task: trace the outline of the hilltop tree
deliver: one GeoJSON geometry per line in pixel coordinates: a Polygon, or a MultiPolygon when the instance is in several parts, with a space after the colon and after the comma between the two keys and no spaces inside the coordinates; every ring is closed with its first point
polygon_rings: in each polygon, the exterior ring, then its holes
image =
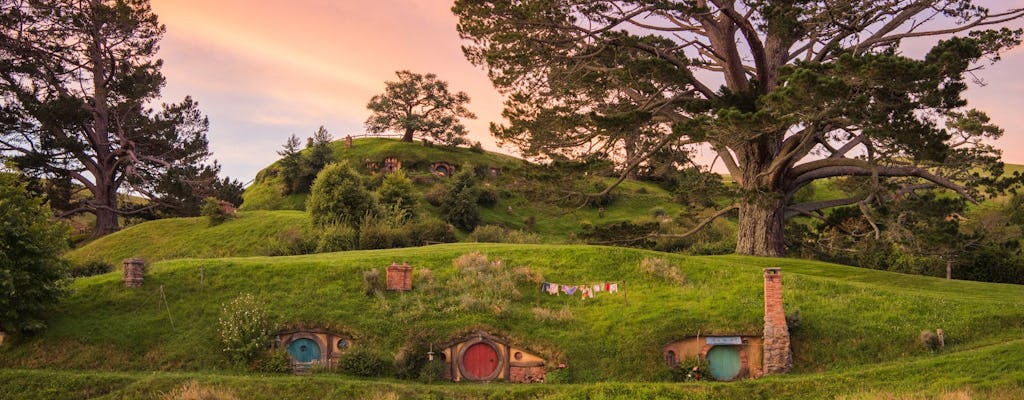
{"type": "Polygon", "coordinates": [[[715,215],[739,209],[737,253],[776,256],[784,254],[783,225],[789,217],[814,214],[826,208],[871,201],[879,191],[943,187],[970,198],[978,176],[970,173],[974,166],[999,175],[998,151],[983,142],[1002,134],[982,112],[965,109],[965,78],[983,58],[998,59],[999,52],[1019,43],[1021,31],[1004,29],[976,30],[1020,19],[1024,10],[990,11],[967,0],[890,1],[834,0],[764,1],[708,0],[684,1],[458,0],[453,7],[468,60],[487,68],[494,85],[508,95],[504,114],[510,123],[492,128],[499,139],[547,153],[594,146],[617,139],[612,133],[622,132],[643,138],[626,164],[631,170],[665,145],[704,144],[713,149],[732,175],[742,200],[715,215]],[[842,176],[869,176],[873,185],[866,195],[795,204],[793,194],[813,181],[842,176]],[[922,59],[900,54],[904,40],[942,37],[922,59]]]}
{"type": "Polygon", "coordinates": [[[14,161],[25,172],[63,186],[64,193],[87,189],[89,196],[69,196],[67,215],[82,212],[95,214],[94,237],[119,230],[119,217],[151,212],[156,209],[180,210],[180,193],[203,199],[203,186],[211,183],[219,167],[203,164],[209,156],[206,135],[208,122],[190,97],[177,104],[164,104],[156,111],[150,106],[159,100],[164,81],[161,60],[156,59],[158,43],[165,31],[146,0],[92,0],[47,2],[24,1],[4,2],[0,16],[0,153],[14,161]],[[119,203],[118,195],[129,192],[147,199],[145,205],[135,206],[119,203]]]}
{"type": "Polygon", "coordinates": [[[45,326],[44,318],[51,313],[55,305],[66,293],[65,279],[68,263],[60,257],[60,253],[66,249],[68,229],[65,225],[52,222],[53,215],[49,208],[31,194],[12,172],[0,172],[0,222],[0,268],[0,331],[15,332],[28,332],[40,330],[45,326]]]}
{"type": "Polygon", "coordinates": [[[399,131],[403,133],[402,141],[412,142],[415,134],[424,135],[442,144],[457,145],[465,142],[466,130],[458,118],[474,119],[477,117],[464,106],[471,100],[465,92],[450,93],[448,87],[448,83],[438,79],[435,74],[418,74],[407,71],[397,71],[398,81],[387,81],[384,94],[374,95],[366,107],[373,113],[364,124],[369,132],[399,131]]]}

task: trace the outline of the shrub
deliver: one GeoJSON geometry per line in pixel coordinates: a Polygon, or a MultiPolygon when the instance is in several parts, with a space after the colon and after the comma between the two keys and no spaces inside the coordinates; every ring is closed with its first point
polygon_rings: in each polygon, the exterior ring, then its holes
{"type": "Polygon", "coordinates": [[[369,297],[372,297],[379,293],[382,293],[385,289],[385,283],[381,280],[381,271],[375,268],[364,272],[363,276],[364,290],[364,294],[369,297]]]}
{"type": "Polygon", "coordinates": [[[380,204],[386,207],[394,207],[405,211],[407,217],[415,215],[415,209],[417,202],[413,189],[411,181],[401,169],[394,173],[387,175],[378,190],[380,204]]]}
{"type": "Polygon", "coordinates": [[[464,231],[472,231],[479,223],[480,218],[477,206],[478,192],[472,168],[467,166],[462,168],[455,174],[446,188],[445,195],[441,200],[440,209],[447,222],[464,231]]]}
{"type": "Polygon", "coordinates": [[[686,281],[685,275],[677,268],[673,266],[666,260],[659,258],[644,258],[640,264],[640,268],[643,273],[655,276],[663,279],[669,282],[680,285],[684,285],[686,281]]]}
{"type": "Polygon", "coordinates": [[[935,332],[929,330],[925,330],[920,333],[918,337],[918,341],[924,346],[926,350],[933,352],[939,350],[939,342],[938,337],[935,332]]]}
{"type": "Polygon", "coordinates": [[[216,226],[226,221],[232,217],[232,214],[224,210],[220,200],[213,197],[206,197],[200,211],[201,215],[208,217],[208,226],[216,226]]]}
{"type": "Polygon", "coordinates": [[[323,226],[334,223],[356,224],[365,215],[376,208],[374,199],[365,188],[356,172],[345,163],[333,163],[324,168],[318,175],[314,182],[306,205],[315,226],[323,226]]]}
{"type": "Polygon", "coordinates": [[[478,189],[478,195],[477,204],[481,206],[487,207],[491,207],[497,204],[499,197],[499,193],[493,186],[489,185],[484,185],[478,189]]]}
{"type": "Polygon", "coordinates": [[[412,333],[412,337],[405,344],[395,355],[394,362],[394,366],[397,377],[403,379],[416,379],[420,377],[422,368],[429,362],[427,352],[431,350],[433,341],[429,336],[428,330],[419,330],[412,333]]]}
{"type": "Polygon", "coordinates": [[[420,370],[419,375],[419,382],[429,384],[440,381],[445,380],[446,363],[438,359],[425,363],[420,370]]]}
{"type": "Polygon", "coordinates": [[[507,231],[503,227],[495,225],[484,225],[482,226],[478,226],[471,234],[467,236],[467,241],[485,243],[503,243],[507,241],[507,231]]]}
{"type": "Polygon", "coordinates": [[[344,251],[353,250],[358,248],[358,234],[356,230],[349,225],[341,224],[329,224],[321,229],[318,234],[318,238],[316,248],[317,253],[344,251]]]}
{"type": "Polygon", "coordinates": [[[348,374],[364,377],[377,377],[385,375],[386,371],[386,362],[382,357],[365,347],[357,347],[341,356],[338,363],[340,370],[348,374]]]}
{"type": "Polygon", "coordinates": [[[792,333],[801,326],[802,320],[799,308],[795,308],[790,312],[785,315],[788,330],[792,333]]]}
{"type": "Polygon", "coordinates": [[[541,243],[541,236],[535,233],[526,232],[518,230],[512,230],[507,233],[507,243],[522,244],[537,244],[541,243]]]}
{"type": "Polygon", "coordinates": [[[483,146],[482,148],[482,143],[478,141],[476,141],[469,148],[471,152],[478,153],[483,153],[484,151],[483,146]]]}
{"type": "Polygon", "coordinates": [[[616,200],[616,196],[613,191],[603,195],[596,195],[608,189],[609,185],[601,181],[595,181],[591,186],[591,196],[588,196],[587,203],[593,207],[606,207],[612,204],[616,200]]]}
{"type": "Polygon", "coordinates": [[[249,366],[265,350],[269,347],[270,324],[265,305],[252,294],[243,294],[223,306],[219,322],[219,328],[223,350],[231,360],[240,365],[249,366]]]}
{"type": "Polygon", "coordinates": [[[706,380],[709,376],[707,372],[709,367],[706,359],[698,357],[683,360],[674,366],[670,368],[670,372],[674,381],[684,382],[687,381],[695,381],[706,380]]]}
{"type": "Polygon", "coordinates": [[[411,229],[404,226],[393,226],[384,221],[374,217],[366,217],[360,226],[359,233],[359,247],[362,249],[383,249],[409,246],[411,239],[411,229]]]}
{"type": "Polygon", "coordinates": [[[651,213],[652,217],[658,218],[666,216],[666,210],[662,207],[658,206],[651,209],[651,213]]]}
{"type": "Polygon", "coordinates": [[[453,227],[449,224],[433,216],[422,216],[411,225],[411,240],[417,244],[426,244],[427,242],[450,243],[457,241],[453,227]]]}
{"type": "Polygon", "coordinates": [[[101,260],[92,260],[79,264],[72,264],[69,270],[70,277],[85,277],[104,274],[113,271],[114,267],[110,264],[101,260]]]}
{"type": "Polygon", "coordinates": [[[274,374],[282,374],[292,372],[291,365],[291,359],[286,349],[282,348],[278,348],[261,353],[252,364],[251,370],[254,372],[274,374]]]}
{"type": "Polygon", "coordinates": [[[433,206],[440,207],[446,195],[446,189],[445,185],[441,183],[437,183],[430,188],[423,196],[423,199],[433,206]]]}
{"type": "Polygon", "coordinates": [[[280,256],[310,254],[316,251],[318,244],[318,238],[309,227],[293,227],[278,234],[268,245],[268,255],[273,256],[280,256]]]}

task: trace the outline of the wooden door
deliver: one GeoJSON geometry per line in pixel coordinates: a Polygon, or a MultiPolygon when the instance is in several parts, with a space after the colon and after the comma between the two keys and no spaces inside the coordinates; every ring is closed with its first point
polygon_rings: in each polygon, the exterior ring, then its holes
{"type": "Polygon", "coordinates": [[[315,341],[305,338],[301,338],[291,342],[288,347],[288,351],[294,361],[298,363],[308,363],[316,361],[320,361],[320,347],[315,341]]]}
{"type": "Polygon", "coordinates": [[[462,362],[463,362],[464,371],[469,379],[474,380],[484,380],[493,378],[496,374],[499,363],[498,354],[494,347],[487,343],[480,342],[470,346],[464,353],[462,362]]]}

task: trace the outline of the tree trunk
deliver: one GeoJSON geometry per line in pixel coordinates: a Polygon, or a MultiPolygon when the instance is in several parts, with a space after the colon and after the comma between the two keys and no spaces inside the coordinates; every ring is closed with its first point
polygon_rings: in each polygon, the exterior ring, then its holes
{"type": "Polygon", "coordinates": [[[415,131],[412,129],[406,129],[404,135],[401,140],[403,142],[412,142],[413,140],[413,135],[415,131]]]}
{"type": "Polygon", "coordinates": [[[93,203],[96,220],[92,235],[94,239],[115,232],[119,230],[117,195],[116,189],[109,183],[100,183],[96,185],[97,191],[92,195],[94,196],[93,203]]]}
{"type": "Polygon", "coordinates": [[[740,205],[736,249],[736,254],[777,257],[784,256],[784,220],[785,203],[784,196],[769,196],[764,198],[744,202],[740,205]]]}

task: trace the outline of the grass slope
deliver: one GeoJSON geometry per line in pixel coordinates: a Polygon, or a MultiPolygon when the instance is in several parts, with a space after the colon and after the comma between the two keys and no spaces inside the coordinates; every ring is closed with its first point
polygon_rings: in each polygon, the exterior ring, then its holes
{"type": "Polygon", "coordinates": [[[151,262],[177,258],[215,258],[220,257],[266,255],[270,244],[283,232],[298,228],[308,222],[308,214],[298,211],[244,211],[236,213],[236,217],[211,228],[206,217],[164,219],[145,222],[95,240],[66,254],[66,258],[76,262],[101,260],[118,267],[124,258],[139,257],[151,262]]]}
{"type": "MultiPolygon", "coordinates": [[[[876,363],[931,357],[915,340],[923,329],[943,328],[946,333],[948,355],[1024,337],[1024,287],[911,276],[808,261],[734,256],[688,257],[628,249],[586,246],[452,244],[417,248],[269,258],[191,259],[154,263],[141,290],[123,288],[116,273],[76,280],[73,294],[42,336],[0,351],[0,366],[11,368],[57,368],[130,371],[145,370],[221,371],[230,368],[219,350],[216,327],[221,305],[243,292],[254,293],[268,302],[279,323],[324,326],[352,333],[357,344],[367,345],[390,358],[413,336],[425,335],[439,342],[472,328],[484,328],[544,355],[551,363],[566,362],[570,381],[582,383],[664,381],[670,377],[659,355],[662,344],[694,334],[760,334],[762,313],[762,267],[782,266],[786,309],[800,309],[802,323],[793,333],[796,373],[852,373],[875,368],[876,363]],[[535,283],[520,283],[516,289],[522,294],[502,311],[460,310],[460,294],[447,285],[457,273],[450,264],[455,257],[477,250],[517,267],[527,266],[546,281],[566,283],[625,282],[626,294],[606,294],[591,301],[574,297],[541,295],[535,283]],[[422,286],[410,293],[368,297],[363,294],[362,272],[403,260],[433,271],[435,288],[422,286]],[[665,258],[687,277],[684,285],[641,270],[640,261],[649,257],[665,258]],[[563,320],[542,319],[539,309],[571,315],[563,320]]],[[[1008,357],[1020,357],[1020,346],[1010,348],[1008,357]]]]}

